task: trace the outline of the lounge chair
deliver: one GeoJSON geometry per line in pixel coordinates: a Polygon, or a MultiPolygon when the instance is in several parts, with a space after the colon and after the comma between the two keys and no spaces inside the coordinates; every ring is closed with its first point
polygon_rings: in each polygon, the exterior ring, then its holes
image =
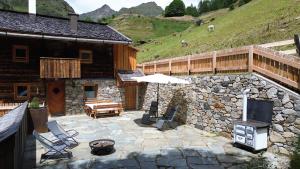
{"type": "Polygon", "coordinates": [[[60,144],[59,139],[57,143],[57,141],[52,141],[44,137],[34,130],[33,133],[34,137],[42,144],[42,146],[48,150],[47,152],[41,155],[40,163],[42,163],[48,159],[57,158],[70,158],[72,157],[72,153],[67,150],[68,146],[64,144],[60,144]]]}
{"type": "Polygon", "coordinates": [[[299,36],[300,35],[296,34],[294,36],[295,46],[296,44],[296,50],[299,56],[300,56],[300,41],[299,36]]]}
{"type": "Polygon", "coordinates": [[[66,145],[70,148],[72,148],[78,145],[79,144],[75,139],[74,137],[78,135],[78,132],[74,130],[70,130],[66,131],[54,120],[55,121],[49,121],[47,124],[49,129],[51,133],[66,145]]]}
{"type": "Polygon", "coordinates": [[[174,119],[175,118],[178,108],[178,106],[174,107],[172,107],[162,118],[158,120],[154,126],[155,127],[159,130],[164,130],[169,127],[175,128],[174,127],[175,122],[174,119]]]}
{"type": "Polygon", "coordinates": [[[144,114],[142,118],[142,124],[146,124],[148,125],[152,123],[151,118],[153,117],[157,117],[158,109],[158,103],[156,101],[152,101],[150,107],[150,108],[147,113],[144,114]]]}

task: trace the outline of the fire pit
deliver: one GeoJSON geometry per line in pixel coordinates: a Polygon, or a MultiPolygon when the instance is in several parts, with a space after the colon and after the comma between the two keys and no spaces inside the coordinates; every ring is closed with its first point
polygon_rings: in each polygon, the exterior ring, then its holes
{"type": "Polygon", "coordinates": [[[89,145],[91,149],[91,153],[95,155],[106,155],[111,154],[114,150],[115,141],[114,140],[106,139],[98,139],[100,140],[95,140],[89,143],[89,145]]]}

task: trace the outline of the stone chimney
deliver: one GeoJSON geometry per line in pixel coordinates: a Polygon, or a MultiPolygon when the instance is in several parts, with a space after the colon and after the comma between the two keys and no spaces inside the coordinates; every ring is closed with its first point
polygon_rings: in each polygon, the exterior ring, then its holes
{"type": "Polygon", "coordinates": [[[69,20],[71,31],[76,33],[78,29],[78,23],[79,15],[75,13],[69,13],[68,16],[69,14],[69,18],[70,22],[69,20]]]}
{"type": "Polygon", "coordinates": [[[36,0],[28,0],[28,10],[29,14],[34,14],[35,16],[36,12],[36,0]]]}

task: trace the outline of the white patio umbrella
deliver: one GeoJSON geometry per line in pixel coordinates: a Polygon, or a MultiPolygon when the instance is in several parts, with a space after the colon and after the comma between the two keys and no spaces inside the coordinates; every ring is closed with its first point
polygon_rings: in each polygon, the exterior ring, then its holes
{"type": "Polygon", "coordinates": [[[132,77],[133,80],[135,80],[140,83],[141,82],[157,83],[160,84],[190,84],[189,81],[182,79],[161,74],[155,74],[146,76],[138,77],[132,77]]]}
{"type": "Polygon", "coordinates": [[[157,83],[157,104],[159,100],[159,84],[190,84],[190,82],[186,80],[178,78],[165,75],[161,74],[154,74],[152,75],[145,76],[139,77],[132,77],[132,79],[137,81],[139,83],[144,82],[153,83],[157,83]]]}

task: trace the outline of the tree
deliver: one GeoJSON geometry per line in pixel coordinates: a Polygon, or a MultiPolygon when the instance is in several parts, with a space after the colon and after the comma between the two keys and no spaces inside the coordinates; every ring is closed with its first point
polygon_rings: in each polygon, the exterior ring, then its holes
{"type": "Polygon", "coordinates": [[[194,17],[198,17],[199,15],[197,8],[191,4],[191,6],[187,7],[185,13],[187,14],[185,15],[190,15],[194,17]]]}
{"type": "Polygon", "coordinates": [[[200,14],[205,13],[210,11],[210,1],[208,0],[202,0],[204,1],[201,0],[199,4],[199,12],[200,14]]]}
{"type": "Polygon", "coordinates": [[[170,4],[170,5],[166,7],[165,12],[165,17],[181,16],[184,16],[185,12],[185,5],[182,0],[173,0],[170,4]]]}

